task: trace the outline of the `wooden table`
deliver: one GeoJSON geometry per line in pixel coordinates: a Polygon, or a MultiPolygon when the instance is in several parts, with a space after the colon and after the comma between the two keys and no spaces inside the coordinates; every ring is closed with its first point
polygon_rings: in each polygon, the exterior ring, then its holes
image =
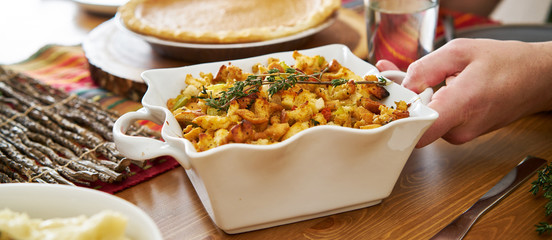
{"type": "MultiPolygon", "coordinates": [[[[282,226],[235,235],[227,235],[217,228],[209,218],[186,175],[183,168],[175,169],[149,181],[117,194],[140,207],[152,216],[167,239],[428,239],[474,203],[527,155],[531,155],[552,160],[552,112],[538,114],[522,119],[502,129],[481,137],[469,143],[460,146],[452,145],[440,140],[424,148],[415,150],[409,159],[391,195],[380,204],[372,207],[282,226]]],[[[534,176],[479,219],[464,239],[547,239],[536,234],[534,225],[541,221],[546,221],[544,210],[546,199],[540,196],[534,196],[529,192],[534,176]]]]}
{"type": "MultiPolygon", "coordinates": [[[[143,183],[116,194],[140,207],[154,219],[166,239],[370,239],[428,239],[469,207],[527,155],[531,155],[552,160],[552,111],[524,118],[502,129],[481,137],[469,143],[457,146],[440,140],[424,148],[415,150],[407,163],[390,196],[376,206],[334,215],[242,234],[228,235],[217,228],[208,216],[185,173],[184,168],[177,168],[143,183]]],[[[546,239],[536,234],[534,224],[547,219],[544,214],[545,198],[529,194],[530,183],[534,178],[525,183],[479,220],[464,239],[546,239]]],[[[91,15],[79,9],[73,2],[60,0],[46,0],[28,3],[37,8],[53,4],[65,11],[65,16],[79,16],[69,23],[62,16],[58,20],[73,27],[60,29],[56,36],[63,38],[69,36],[81,37],[95,26],[110,18],[91,15]]],[[[3,36],[0,40],[0,46],[10,43],[14,49],[26,49],[38,45],[37,41],[45,41],[38,36],[33,42],[8,40],[3,36]]],[[[0,10],[11,4],[19,1],[1,1],[0,10]]],[[[45,31],[36,31],[30,35],[49,34],[45,31]]],[[[4,19],[0,13],[0,23],[10,19],[4,19]]],[[[43,24],[51,26],[51,22],[43,24]]]]}

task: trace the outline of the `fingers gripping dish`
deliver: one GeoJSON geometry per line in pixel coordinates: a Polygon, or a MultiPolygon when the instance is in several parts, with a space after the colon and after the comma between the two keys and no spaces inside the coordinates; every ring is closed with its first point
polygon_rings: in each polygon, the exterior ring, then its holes
{"type": "Polygon", "coordinates": [[[378,101],[390,95],[384,87],[387,83],[386,79],[373,75],[359,76],[335,60],[329,62],[321,55],[309,56],[293,51],[294,65],[290,65],[276,58],[268,58],[266,63],[256,63],[249,71],[230,64],[221,66],[216,75],[201,72],[198,77],[187,74],[185,81],[187,86],[178,96],[167,101],[167,105],[183,129],[183,136],[191,142],[198,151],[203,151],[229,143],[242,143],[266,145],[276,143],[287,139],[305,129],[320,125],[333,125],[363,129],[376,128],[395,120],[409,116],[408,105],[405,101],[395,102],[396,106],[386,106],[378,101]]]}

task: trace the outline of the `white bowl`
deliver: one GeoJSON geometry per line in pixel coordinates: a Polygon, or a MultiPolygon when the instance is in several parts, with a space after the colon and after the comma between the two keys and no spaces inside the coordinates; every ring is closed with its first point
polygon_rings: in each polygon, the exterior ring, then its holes
{"type": "Polygon", "coordinates": [[[163,239],[159,230],[151,218],[139,208],[132,204],[118,197],[96,190],[80,187],[61,185],[29,183],[10,183],[8,184],[0,184],[0,210],[7,208],[13,211],[21,213],[26,213],[32,218],[40,218],[44,219],[57,218],[65,218],[76,217],[82,215],[91,216],[105,210],[112,210],[123,214],[128,220],[125,235],[131,239],[136,240],[161,240],[163,239]]]}
{"type": "MultiPolygon", "coordinates": [[[[198,76],[199,72],[216,72],[228,61],[177,68],[150,70],[143,72],[142,77],[149,86],[142,100],[143,108],[138,111],[127,113],[117,120],[114,126],[114,140],[119,151],[131,159],[143,160],[165,155],[173,156],[186,170],[206,210],[216,225],[227,233],[236,233],[274,226],[365,207],[376,204],[389,195],[404,165],[421,135],[439,115],[420,101],[420,96],[394,83],[385,87],[391,95],[382,102],[387,105],[394,105],[394,101],[404,100],[412,104],[409,109],[411,117],[395,121],[376,129],[364,130],[334,126],[318,126],[303,131],[280,143],[269,145],[229,144],[198,153],[191,143],[182,137],[182,131],[174,116],[166,107],[167,99],[176,97],[185,86],[184,79],[187,73],[198,76]],[[124,133],[135,120],[150,120],[163,125],[161,132],[165,142],[147,138],[129,136],[124,133]]],[[[299,52],[308,56],[322,55],[329,61],[335,59],[359,75],[380,74],[375,67],[357,57],[344,45],[330,45],[299,52]]],[[[234,65],[249,71],[254,63],[265,63],[269,56],[281,59],[290,65],[295,64],[290,51],[246,59],[230,61],[234,65]]],[[[397,76],[396,72],[389,75],[397,76]]]]}

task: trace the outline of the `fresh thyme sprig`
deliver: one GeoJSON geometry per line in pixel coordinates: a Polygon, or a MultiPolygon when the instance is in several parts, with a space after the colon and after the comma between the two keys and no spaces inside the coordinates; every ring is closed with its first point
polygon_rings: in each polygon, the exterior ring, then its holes
{"type": "MultiPolygon", "coordinates": [[[[532,182],[532,186],[530,192],[534,195],[538,194],[542,189],[543,195],[548,201],[545,205],[545,215],[549,217],[552,213],[552,165],[549,164],[541,170],[538,171],[538,176],[536,180],[532,182]]],[[[539,235],[548,233],[552,233],[552,224],[545,222],[539,222],[535,227],[539,235]]]]}
{"type": "Polygon", "coordinates": [[[552,232],[552,225],[550,223],[546,222],[538,222],[540,223],[535,225],[537,231],[539,235],[550,233],[552,232]]]}
{"type": "MultiPolygon", "coordinates": [[[[226,91],[222,91],[219,97],[214,97],[207,92],[207,88],[203,87],[201,98],[206,102],[206,105],[219,110],[227,110],[231,102],[237,99],[253,95],[259,92],[262,85],[269,85],[268,90],[267,89],[269,96],[272,96],[278,92],[290,89],[297,84],[314,84],[338,86],[346,83],[351,80],[340,78],[327,82],[321,81],[322,76],[329,68],[325,68],[319,72],[311,74],[306,74],[294,68],[286,68],[284,73],[275,68],[270,70],[265,74],[249,75],[245,81],[236,81],[233,86],[226,91]]],[[[383,86],[387,85],[387,80],[382,77],[378,77],[378,81],[352,81],[356,84],[375,84],[383,86]]]]}

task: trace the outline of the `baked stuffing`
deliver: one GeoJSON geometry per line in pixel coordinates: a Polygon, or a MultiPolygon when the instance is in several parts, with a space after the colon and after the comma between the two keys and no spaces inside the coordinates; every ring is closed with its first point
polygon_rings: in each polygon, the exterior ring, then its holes
{"type": "Polygon", "coordinates": [[[334,125],[362,129],[376,128],[398,119],[409,117],[408,104],[404,101],[395,102],[396,106],[388,107],[378,101],[390,95],[384,87],[386,83],[384,79],[378,79],[375,75],[359,76],[335,60],[328,62],[321,56],[307,56],[295,51],[293,57],[296,63],[290,66],[276,58],[269,58],[266,64],[256,63],[249,73],[231,64],[221,66],[215,76],[211,73],[201,73],[195,77],[189,74],[184,78],[187,85],[178,96],[167,101],[167,105],[183,129],[183,136],[194,144],[197,151],[203,151],[229,143],[271,144],[283,141],[308,128],[323,125],[334,125]]]}

